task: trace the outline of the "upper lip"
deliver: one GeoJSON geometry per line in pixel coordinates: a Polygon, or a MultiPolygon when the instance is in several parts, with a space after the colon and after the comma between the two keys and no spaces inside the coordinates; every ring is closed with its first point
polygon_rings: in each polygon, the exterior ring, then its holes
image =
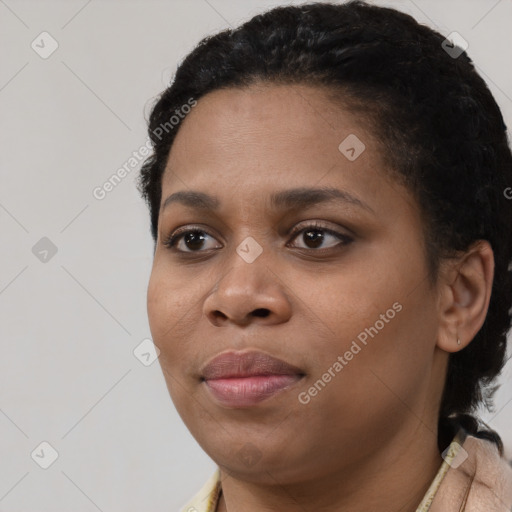
{"type": "Polygon", "coordinates": [[[273,375],[291,375],[298,374],[302,376],[305,374],[300,369],[286,362],[259,351],[252,351],[242,352],[230,351],[222,353],[212,359],[202,368],[201,373],[202,380],[243,377],[273,375]]]}

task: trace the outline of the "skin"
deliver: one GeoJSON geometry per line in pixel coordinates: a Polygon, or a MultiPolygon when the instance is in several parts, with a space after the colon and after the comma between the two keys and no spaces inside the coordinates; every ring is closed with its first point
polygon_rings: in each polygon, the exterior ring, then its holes
{"type": "Polygon", "coordinates": [[[162,182],[162,202],[175,191],[196,190],[219,197],[219,210],[204,212],[174,201],[160,212],[157,243],[148,291],[148,314],[153,339],[161,352],[159,359],[172,400],[191,434],[221,469],[222,491],[218,512],[369,510],[415,511],[442,462],[437,446],[437,418],[449,353],[463,349],[480,329],[487,311],[493,274],[493,254],[488,242],[482,242],[457,258],[443,262],[436,284],[429,283],[423,238],[424,228],[418,205],[409,191],[392,179],[383,162],[377,140],[352,115],[318,86],[261,84],[242,89],[231,88],[206,94],[181,124],[169,156],[162,182]],[[251,408],[237,409],[217,404],[200,378],[200,369],[214,356],[227,350],[257,349],[299,367],[305,374],[304,379],[251,408]],[[369,209],[344,201],[326,202],[295,210],[273,210],[268,199],[271,193],[297,187],[333,187],[347,192],[366,204],[369,209]],[[305,405],[298,400],[299,393],[309,390],[368,326],[373,326],[397,301],[402,307],[328,384],[305,405]],[[203,229],[204,242],[187,244],[182,236],[176,247],[187,253],[170,250],[162,242],[180,226],[203,229]],[[313,244],[303,233],[289,235],[293,227],[305,228],[313,221],[353,239],[349,244],[323,230],[324,239],[313,244]],[[350,134],[355,134],[367,147],[355,161],[348,160],[337,147],[350,134]],[[250,235],[264,250],[252,264],[241,258],[235,249],[250,235]],[[240,455],[249,451],[254,459],[249,462],[240,455]]]}

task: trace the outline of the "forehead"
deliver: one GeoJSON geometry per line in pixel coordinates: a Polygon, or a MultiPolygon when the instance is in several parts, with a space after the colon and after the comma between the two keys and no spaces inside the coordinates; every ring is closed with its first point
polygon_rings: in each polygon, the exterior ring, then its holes
{"type": "Polygon", "coordinates": [[[336,165],[360,170],[366,166],[377,167],[383,165],[373,135],[364,130],[357,117],[329,98],[327,88],[302,85],[286,85],[262,84],[241,88],[231,88],[214,91],[200,98],[197,104],[182,122],[171,149],[162,185],[164,189],[172,180],[173,173],[194,181],[200,178],[202,182],[229,178],[231,182],[243,177],[246,182],[256,178],[288,181],[292,172],[297,181],[322,178],[336,165]],[[364,152],[354,161],[349,161],[338,147],[347,139],[359,141],[365,147],[364,152]]]}

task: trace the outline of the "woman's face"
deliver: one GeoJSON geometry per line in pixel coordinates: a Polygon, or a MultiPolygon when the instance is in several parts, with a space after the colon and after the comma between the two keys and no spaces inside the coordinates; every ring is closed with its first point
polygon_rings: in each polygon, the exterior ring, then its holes
{"type": "Polygon", "coordinates": [[[161,352],[159,358],[172,400],[190,432],[216,463],[231,473],[258,481],[293,481],[343,470],[372,455],[381,445],[400,435],[409,440],[420,424],[435,434],[438,404],[444,381],[447,354],[435,348],[439,329],[436,290],[429,285],[423,239],[423,228],[417,204],[407,190],[388,177],[375,140],[350,113],[330,101],[323,89],[306,86],[267,85],[216,91],[201,98],[183,122],[172,147],[163,180],[157,245],[148,291],[148,315],[153,339],[161,352]],[[292,365],[280,370],[263,359],[254,367],[235,358],[254,350],[292,365]],[[235,355],[209,372],[203,369],[216,355],[233,351],[235,355]],[[166,201],[172,194],[193,192],[208,195],[208,200],[178,198],[166,201]],[[171,248],[163,244],[179,227],[181,232],[171,248]]]}

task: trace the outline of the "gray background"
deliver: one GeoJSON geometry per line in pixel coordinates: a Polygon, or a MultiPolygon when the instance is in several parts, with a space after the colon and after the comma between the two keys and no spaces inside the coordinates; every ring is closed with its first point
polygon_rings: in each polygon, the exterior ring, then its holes
{"type": "MultiPolygon", "coordinates": [[[[44,1],[0,0],[0,132],[2,137],[0,206],[1,250],[0,297],[1,358],[0,363],[0,511],[177,511],[203,484],[216,467],[193,440],[172,406],[158,362],[146,367],[132,352],[150,334],[146,313],[146,290],[152,262],[152,245],[147,211],[134,186],[139,164],[101,201],[92,194],[146,142],[145,119],[153,100],[171,76],[176,65],[201,38],[284,2],[251,0],[127,1],[44,1]],[[46,60],[30,46],[33,40],[46,52],[52,47],[48,36],[38,36],[46,30],[59,46],[46,60]],[[38,466],[51,459],[51,451],[40,443],[46,440],[59,454],[48,470],[38,466]],[[49,242],[41,239],[46,236],[58,250],[53,256],[49,242]]],[[[499,102],[509,127],[512,121],[512,0],[447,1],[405,0],[374,3],[397,7],[446,35],[457,30],[469,43],[468,52],[499,102]]],[[[483,415],[501,434],[512,457],[512,372],[510,363],[504,373],[494,413],[483,415]]]]}

